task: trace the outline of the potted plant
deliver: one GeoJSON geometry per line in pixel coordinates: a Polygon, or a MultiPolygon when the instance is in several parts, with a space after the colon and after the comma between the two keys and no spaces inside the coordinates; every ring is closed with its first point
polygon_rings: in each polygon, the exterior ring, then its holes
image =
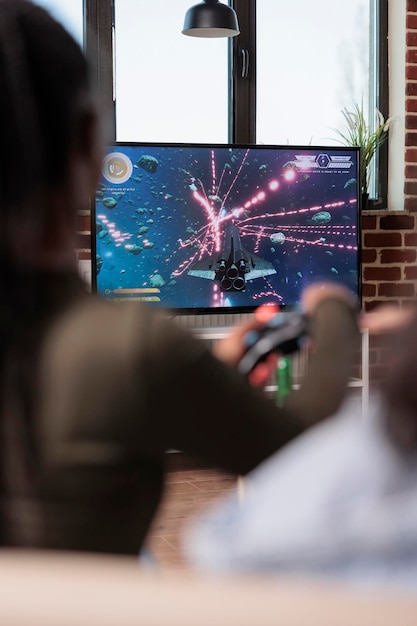
{"type": "Polygon", "coordinates": [[[346,130],[333,129],[340,138],[339,142],[346,146],[359,146],[361,150],[360,181],[362,196],[362,208],[367,208],[369,194],[368,185],[369,187],[370,169],[374,157],[380,147],[386,140],[388,136],[388,130],[394,118],[389,118],[385,120],[381,112],[377,109],[375,111],[375,123],[374,127],[367,123],[363,109],[363,101],[360,106],[357,102],[353,102],[353,107],[351,111],[346,108],[342,109],[342,114],[346,122],[346,130]]]}

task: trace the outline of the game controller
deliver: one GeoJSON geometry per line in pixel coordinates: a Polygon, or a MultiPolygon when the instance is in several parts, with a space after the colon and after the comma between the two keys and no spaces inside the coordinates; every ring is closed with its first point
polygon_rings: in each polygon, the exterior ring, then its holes
{"type": "Polygon", "coordinates": [[[238,365],[238,370],[245,375],[249,374],[259,362],[265,360],[270,353],[276,352],[282,355],[288,355],[300,349],[308,334],[308,329],[307,318],[302,314],[298,312],[279,312],[270,319],[262,329],[248,332],[244,340],[247,348],[245,353],[238,365]]]}

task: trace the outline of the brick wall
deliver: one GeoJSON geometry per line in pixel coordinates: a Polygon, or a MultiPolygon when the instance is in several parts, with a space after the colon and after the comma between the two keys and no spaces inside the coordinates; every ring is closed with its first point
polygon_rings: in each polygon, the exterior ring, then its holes
{"type": "Polygon", "coordinates": [[[405,69],[406,83],[405,140],[405,173],[404,208],[412,212],[417,211],[417,0],[407,0],[406,27],[406,62],[405,69]]]}
{"type": "Polygon", "coordinates": [[[362,278],[363,282],[362,291],[363,309],[371,310],[381,303],[390,302],[396,303],[400,306],[415,299],[417,286],[417,232],[416,227],[417,205],[414,213],[409,211],[367,211],[362,214],[362,278]]]}
{"type": "MultiPolygon", "coordinates": [[[[362,277],[363,309],[370,310],[385,302],[394,303],[400,307],[416,299],[417,293],[417,118],[417,0],[407,0],[406,9],[406,54],[405,65],[406,87],[405,126],[405,166],[404,211],[365,211],[362,217],[362,277]]],[[[372,337],[370,343],[370,376],[372,381],[377,382],[383,379],[389,359],[384,338],[372,337]]]]}
{"type": "MultiPolygon", "coordinates": [[[[400,306],[415,299],[417,294],[417,231],[416,227],[417,211],[417,0],[407,0],[406,9],[406,53],[405,66],[406,88],[405,135],[405,166],[404,211],[367,211],[362,214],[362,272],[363,306],[364,310],[370,310],[383,302],[393,302],[400,306]]],[[[370,363],[370,376],[372,381],[380,381],[383,377],[387,360],[386,348],[381,338],[371,338],[370,363]]],[[[86,212],[79,215],[78,230],[78,256],[80,260],[90,258],[90,214],[86,212]]]]}
{"type": "MultiPolygon", "coordinates": [[[[369,311],[384,303],[391,303],[401,307],[416,300],[417,292],[417,200],[413,199],[414,212],[410,210],[398,211],[365,211],[362,217],[362,297],[363,309],[369,311]]],[[[372,382],[377,383],[381,382],[386,374],[386,368],[389,363],[390,355],[385,337],[371,337],[369,358],[370,368],[370,378],[372,382]]]]}

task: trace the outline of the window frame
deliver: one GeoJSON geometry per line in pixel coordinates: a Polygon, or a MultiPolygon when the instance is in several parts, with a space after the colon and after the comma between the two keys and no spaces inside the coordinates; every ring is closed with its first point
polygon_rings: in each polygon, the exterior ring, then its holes
{"type": "Polygon", "coordinates": [[[84,18],[84,50],[89,60],[92,73],[92,83],[96,96],[99,100],[101,109],[105,111],[108,126],[107,131],[110,141],[114,141],[116,137],[116,130],[114,76],[114,5],[113,0],[84,0],[83,4],[84,18]]]}
{"type": "MultiPolygon", "coordinates": [[[[239,17],[240,35],[229,39],[228,50],[228,89],[229,93],[228,116],[229,131],[228,136],[229,143],[256,143],[256,0],[230,0],[229,4],[235,9],[239,17]]],[[[109,113],[108,120],[110,140],[116,140],[116,106],[114,88],[114,0],[84,0],[84,47],[94,72],[94,86],[102,106],[109,113]]],[[[379,61],[375,76],[376,90],[376,105],[386,119],[389,111],[388,72],[388,0],[377,0],[378,27],[374,33],[379,50],[379,61]]],[[[373,201],[373,209],[387,209],[388,181],[388,140],[380,149],[376,166],[378,186],[377,196],[373,201]]]]}

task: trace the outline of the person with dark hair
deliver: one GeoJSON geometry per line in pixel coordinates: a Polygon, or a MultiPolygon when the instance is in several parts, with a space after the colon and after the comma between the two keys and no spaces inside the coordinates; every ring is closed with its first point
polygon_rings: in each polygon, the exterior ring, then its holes
{"type": "MultiPolygon", "coordinates": [[[[244,475],[281,446],[336,409],[344,397],[358,338],[356,304],[344,288],[333,284],[310,287],[303,296],[306,313],[311,316],[311,335],[315,350],[302,388],[290,398],[286,408],[279,408],[235,369],[244,351],[242,338],[249,329],[262,326],[256,317],[211,348],[141,302],[113,305],[88,291],[78,275],[75,250],[77,211],[89,208],[89,197],[96,192],[104,149],[103,129],[91,89],[88,65],[78,44],[48,12],[28,0],[0,0],[0,123],[2,142],[0,170],[0,265],[3,279],[0,300],[0,545],[7,546],[73,550],[136,555],[140,551],[163,492],[166,451],[174,448],[234,474],[244,475]]],[[[266,363],[258,371],[258,382],[264,380],[266,363]]]]}

